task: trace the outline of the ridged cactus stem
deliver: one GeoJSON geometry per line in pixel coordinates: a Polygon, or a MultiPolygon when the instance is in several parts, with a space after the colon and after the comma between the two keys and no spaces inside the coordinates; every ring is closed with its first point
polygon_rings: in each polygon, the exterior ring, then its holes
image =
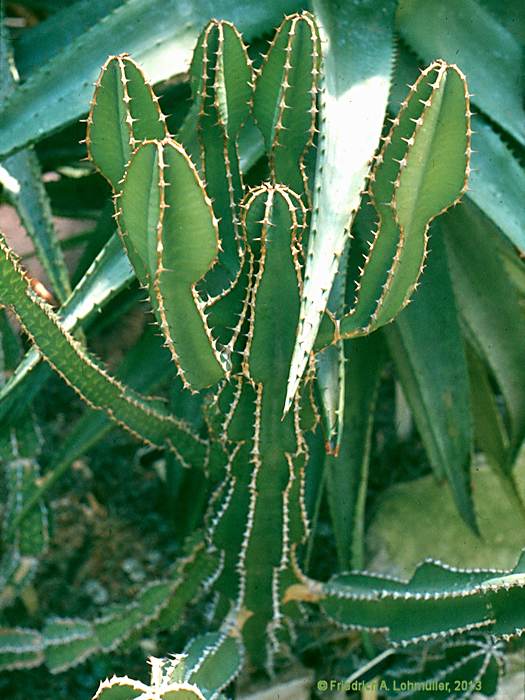
{"type": "Polygon", "coordinates": [[[201,541],[190,546],[187,556],[180,558],[168,577],[161,581],[152,581],[136,594],[134,601],[126,604],[115,605],[110,612],[97,615],[92,621],[78,618],[47,618],[42,631],[20,628],[0,628],[0,665],[3,670],[11,670],[36,667],[44,663],[52,673],[58,673],[77,665],[93,655],[113,651],[137,633],[150,629],[172,629],[180,624],[183,609],[208,591],[213,584],[222,566],[221,557],[206,550],[201,541]]]}
{"type": "Polygon", "coordinates": [[[91,408],[105,412],[110,418],[140,440],[156,446],[166,446],[180,457],[184,464],[192,461],[186,456],[191,453],[199,464],[206,464],[207,446],[203,439],[193,434],[186,422],[168,414],[159,402],[140,395],[109,374],[99,361],[82,346],[61,323],[53,309],[34,293],[26,274],[15,255],[0,235],[0,297],[5,305],[12,309],[31,340],[45,359],[55,370],[91,408]]]}
{"type": "Polygon", "coordinates": [[[217,266],[208,273],[203,288],[211,299],[220,298],[231,288],[241,271],[241,260],[243,253],[243,242],[239,218],[239,205],[243,195],[243,186],[238,153],[238,139],[240,130],[250,113],[253,76],[250,60],[240,34],[232,24],[226,21],[212,20],[205,28],[199,37],[191,68],[192,90],[199,109],[197,124],[202,169],[208,193],[213,201],[214,210],[219,222],[220,247],[217,266]]]}
{"type": "MultiPolygon", "coordinates": [[[[153,313],[184,386],[194,392],[205,390],[203,432],[195,436],[187,423],[167,413],[161,402],[140,395],[112,376],[72,335],[49,306],[36,296],[14,253],[0,236],[0,300],[14,312],[37,349],[92,409],[100,411],[146,443],[170,450],[184,467],[196,464],[207,472],[210,494],[203,532],[196,533],[174,570],[164,581],[152,582],[131,602],[90,620],[53,618],[41,630],[0,629],[0,667],[27,668],[44,662],[55,673],[98,653],[111,651],[144,631],[171,628],[181,621],[183,609],[204,592],[214,592],[214,607],[210,615],[215,631],[188,642],[182,659],[153,661],[151,684],[116,677],[101,684],[95,700],[175,699],[216,700],[246,662],[272,673],[277,656],[293,641],[294,623],[301,621],[301,603],[317,603],[329,620],[349,629],[384,631],[395,646],[479,629],[509,637],[525,629],[524,557],[511,572],[463,571],[426,561],[408,582],[362,573],[343,574],[321,584],[302,573],[298,558],[309,531],[305,489],[311,433],[320,419],[314,400],[315,358],[310,348],[330,290],[335,262],[343,259],[344,217],[355,213],[372,141],[380,123],[375,120],[353,171],[348,203],[330,195],[337,186],[334,143],[326,132],[318,160],[316,199],[309,253],[320,246],[320,222],[328,230],[329,260],[316,259],[312,276],[305,277],[303,248],[308,230],[310,202],[305,159],[316,138],[321,45],[315,19],[307,12],[286,17],[277,32],[256,79],[240,34],[230,22],[211,20],[199,37],[190,72],[201,160],[196,166],[181,145],[169,136],[157,99],[139,67],[125,54],[107,59],[96,85],[86,128],[89,157],[112,186],[120,236],[140,284],[148,291],[153,313]],[[238,157],[238,136],[253,106],[253,114],[265,140],[271,180],[245,193],[238,157]]],[[[375,161],[368,192],[379,222],[358,277],[354,307],[342,319],[327,311],[314,350],[373,331],[394,319],[410,300],[425,266],[431,221],[459,201],[468,183],[471,133],[469,99],[465,78],[457,67],[437,60],[416,80],[375,161]]],[[[341,82],[333,76],[325,92],[330,131],[345,135],[346,116],[358,113],[340,100],[338,90],[385,98],[385,80],[362,94],[347,74],[341,82]]],[[[8,473],[11,492],[22,503],[33,494],[27,483],[37,475],[35,462],[16,459],[8,473]]],[[[337,62],[339,43],[348,39],[333,26],[332,4],[322,1],[326,35],[337,40],[327,48],[330,70],[337,62]]],[[[12,548],[15,554],[27,545],[27,531],[19,530],[12,548]]],[[[43,541],[44,519],[24,520],[35,529],[43,541]]],[[[6,517],[16,519],[20,504],[10,499],[6,517]]],[[[357,73],[365,84],[370,70],[361,65],[357,73]]],[[[392,52],[382,51],[382,73],[392,52]]]]}
{"type": "Polygon", "coordinates": [[[318,29],[311,14],[305,12],[286,17],[278,29],[260,70],[255,84],[254,101],[254,116],[263,134],[268,155],[272,180],[277,183],[284,183],[304,198],[305,204],[311,205],[305,159],[314,142],[316,132],[318,83],[320,72],[320,42],[318,29]]]}
{"type": "MultiPolygon", "coordinates": [[[[213,424],[222,426],[222,441],[228,454],[225,478],[214,494],[208,518],[211,541],[225,553],[225,567],[217,583],[222,602],[218,609],[225,614],[232,591],[236,591],[237,615],[249,656],[258,665],[272,667],[273,657],[286,633],[281,598],[282,582],[290,576],[289,558],[290,546],[304,541],[308,527],[304,502],[304,471],[308,450],[302,433],[312,426],[304,417],[301,403],[298,398],[290,415],[281,420],[287,373],[295,336],[302,284],[300,256],[305,210],[299,197],[281,185],[264,185],[250,192],[243,204],[243,224],[249,253],[251,276],[247,339],[243,353],[242,374],[233,385],[223,387],[215,402],[213,424]],[[266,646],[260,644],[261,628],[269,634],[266,646]]],[[[311,400],[307,392],[306,405],[311,400]]]]}
{"type": "Polygon", "coordinates": [[[121,181],[130,158],[138,143],[146,139],[162,139],[168,135],[165,116],[160,109],[158,100],[141,69],[127,53],[116,56],[110,56],[102,68],[96,83],[87,120],[86,140],[88,157],[98,170],[108,181],[115,193],[119,193],[121,181]]]}
{"type": "Polygon", "coordinates": [[[295,558],[293,558],[294,571],[301,583],[291,585],[285,593],[285,600],[308,601],[318,603],[322,611],[328,618],[347,629],[383,632],[395,646],[406,646],[424,641],[450,637],[478,630],[497,635],[507,640],[522,633],[525,620],[522,613],[525,597],[525,556],[523,552],[515,567],[508,571],[489,569],[460,569],[430,560],[421,563],[408,581],[364,572],[349,572],[336,575],[326,583],[315,582],[302,574],[295,558]]]}
{"type": "Polygon", "coordinates": [[[39,427],[32,415],[26,414],[17,426],[7,431],[0,441],[0,467],[3,467],[7,496],[3,516],[3,552],[0,562],[0,609],[12,604],[15,599],[32,581],[35,575],[40,557],[46,552],[49,539],[47,509],[42,499],[37,499],[36,506],[23,521],[17,522],[21,513],[37,491],[40,477],[40,469],[37,459],[42,443],[39,427]]]}
{"type": "Polygon", "coordinates": [[[373,233],[355,284],[356,294],[353,308],[342,319],[325,318],[317,342],[317,349],[335,341],[365,335],[392,321],[410,301],[424,269],[428,252],[429,228],[435,218],[459,203],[466,190],[470,171],[471,139],[469,96],[465,77],[457,67],[438,60],[424,70],[412,88],[383,143],[370,177],[369,195],[378,215],[377,229],[373,233]]]}
{"type": "Polygon", "coordinates": [[[170,139],[160,141],[146,141],[135,152],[126,171],[120,199],[120,225],[137,257],[136,270],[149,288],[151,299],[172,356],[184,385],[193,390],[198,390],[218,382],[228,370],[229,360],[218,346],[207,323],[206,306],[196,289],[203,278],[216,263],[219,249],[218,223],[201,179],[194,165],[180,144],[170,139]]]}

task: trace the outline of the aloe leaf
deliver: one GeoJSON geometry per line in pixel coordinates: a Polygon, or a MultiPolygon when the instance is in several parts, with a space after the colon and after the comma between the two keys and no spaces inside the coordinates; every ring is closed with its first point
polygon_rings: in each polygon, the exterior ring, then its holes
{"type": "MultiPolygon", "coordinates": [[[[6,156],[53,132],[81,116],[85,111],[91,95],[92,85],[108,56],[129,52],[155,83],[187,71],[197,33],[210,16],[209,5],[182,4],[177,0],[153,0],[145,6],[142,0],[128,0],[76,38],[45,64],[37,69],[13,94],[0,111],[0,156],[6,156]],[[151,42],[151,26],[157,27],[156,40],[151,42]],[[171,21],[164,21],[168,15],[171,21]]],[[[254,8],[251,0],[223,0],[214,9],[215,16],[235,22],[248,38],[264,32],[277,22],[283,12],[295,9],[296,1],[288,0],[283,4],[272,1],[254,8]]]]}
{"type": "Polygon", "coordinates": [[[338,456],[327,457],[325,464],[328,503],[334,531],[339,565],[342,570],[363,568],[364,564],[364,517],[373,422],[381,372],[386,356],[383,337],[377,333],[368,337],[346,342],[345,401],[345,411],[343,429],[338,456]]]}
{"type": "Polygon", "coordinates": [[[24,227],[34,244],[37,255],[50,281],[53,291],[59,301],[64,302],[71,290],[64,259],[54,227],[49,199],[42,181],[42,175],[37,157],[31,148],[4,160],[0,167],[0,184],[3,185],[7,200],[15,207],[24,227]]]}
{"type": "Polygon", "coordinates": [[[82,347],[62,324],[51,308],[32,292],[16,257],[0,237],[0,298],[2,303],[14,310],[21,324],[46,360],[89,406],[102,411],[138,438],[159,446],[167,446],[182,457],[188,448],[196,448],[196,459],[205,459],[205,447],[184,422],[166,414],[160,404],[142,397],[109,375],[94,357],[82,347]]]}
{"type": "Polygon", "coordinates": [[[412,304],[386,329],[389,346],[403,390],[411,409],[431,464],[438,477],[447,477],[459,512],[468,525],[476,531],[476,521],[473,507],[469,473],[472,447],[472,419],[471,415],[468,372],[457,304],[455,299],[441,230],[435,228],[432,237],[432,252],[422,285],[412,304]]]}
{"type": "Polygon", "coordinates": [[[525,24],[520,15],[521,5],[520,0],[508,0],[503,4],[496,0],[481,0],[481,4],[489,11],[491,15],[513,35],[518,42],[525,45],[525,24]]]}
{"type": "Polygon", "coordinates": [[[18,68],[23,79],[27,79],[31,74],[69,46],[85,32],[90,29],[119,6],[124,4],[125,0],[76,0],[67,7],[62,3],[59,9],[54,2],[54,14],[32,27],[28,27],[15,38],[14,45],[18,68]]]}
{"type": "Polygon", "coordinates": [[[487,458],[489,462],[497,466],[498,472],[506,462],[506,455],[508,447],[508,436],[491,386],[487,368],[482,360],[472,346],[467,345],[469,369],[476,442],[487,458]]]}
{"type": "Polygon", "coordinates": [[[339,341],[336,345],[330,346],[316,354],[316,378],[319,394],[326,453],[338,457],[342,438],[345,407],[344,401],[345,385],[345,359],[343,345],[343,341],[339,341]]]}
{"type": "MultiPolygon", "coordinates": [[[[34,244],[38,256],[48,276],[58,299],[63,302],[70,292],[70,283],[62,252],[54,228],[49,200],[43,183],[39,160],[31,148],[4,160],[0,165],[0,181],[7,199],[16,209],[21,221],[34,244]]],[[[11,53],[11,46],[4,22],[3,11],[0,11],[0,78],[1,82],[0,93],[0,102],[6,100],[16,88],[17,74],[11,53]]]]}
{"type": "Polygon", "coordinates": [[[505,400],[510,424],[510,446],[508,467],[510,468],[525,436],[525,397],[523,391],[525,383],[525,367],[523,360],[525,353],[525,318],[515,289],[503,268],[497,245],[498,233],[487,219],[473,206],[462,206],[449,216],[444,225],[453,281],[461,316],[475,343],[493,373],[505,400]],[[486,285],[490,279],[490,288],[486,285]]]}
{"type": "Polygon", "coordinates": [[[379,217],[379,222],[365,257],[356,288],[355,303],[351,310],[340,322],[340,336],[345,337],[368,333],[392,320],[408,302],[418,283],[427,255],[429,226],[434,218],[459,201],[467,186],[470,150],[470,111],[464,76],[454,67],[438,61],[422,72],[404,103],[378,156],[370,180],[370,197],[379,217]]]}
{"type": "Polygon", "coordinates": [[[397,13],[397,27],[402,36],[424,60],[429,61],[438,55],[447,61],[456,62],[468,77],[474,103],[512,135],[516,140],[525,146],[525,115],[522,104],[521,48],[519,42],[488,12],[475,0],[462,0],[460,4],[454,0],[444,0],[438,3],[428,0],[402,0],[397,13]],[[480,60],[480,47],[484,47],[483,60],[480,60]]]}
{"type": "Polygon", "coordinates": [[[322,318],[354,215],[357,210],[372,156],[378,144],[387,104],[393,60],[393,28],[395,3],[390,1],[355,3],[315,0],[313,8],[320,31],[323,59],[320,104],[320,129],[312,219],[305,273],[305,285],[300,324],[290,372],[286,406],[290,406],[302,376],[322,318]]]}
{"type": "MultiPolygon", "coordinates": [[[[316,354],[316,381],[320,402],[322,424],[325,435],[325,447],[327,454],[338,455],[342,439],[345,411],[345,359],[344,342],[340,340],[316,354]]],[[[328,310],[335,318],[340,317],[345,313],[347,290],[348,245],[340,261],[339,272],[334,282],[328,302],[328,310]]],[[[314,347],[315,351],[323,333],[323,328],[321,328],[314,347]]],[[[332,317],[325,313],[326,324],[332,317]]]]}
{"type": "Polygon", "coordinates": [[[468,192],[468,198],[481,209],[521,252],[525,252],[525,236],[522,217],[523,201],[523,193],[525,189],[525,173],[519,162],[497,133],[488,124],[476,117],[473,121],[473,142],[472,169],[468,192]]]}
{"type": "Polygon", "coordinates": [[[499,242],[499,252],[503,260],[505,269],[509,279],[518,296],[521,301],[525,300],[525,261],[520,256],[516,255],[516,250],[512,245],[500,240],[499,242]]]}
{"type": "Polygon", "coordinates": [[[486,366],[473,347],[467,345],[471,395],[471,401],[476,444],[484,454],[488,463],[500,481],[503,489],[518,513],[525,519],[525,508],[513,475],[507,468],[509,444],[508,434],[503,423],[491,385],[486,366]]]}
{"type": "Polygon", "coordinates": [[[87,322],[99,313],[103,307],[130,283],[133,278],[133,271],[121,248],[120,242],[117,236],[113,235],[102,249],[75,288],[73,292],[59,312],[62,323],[69,330],[74,330],[80,322],[87,322]]]}
{"type": "MultiPolygon", "coordinates": [[[[122,249],[116,233],[102,250],[59,312],[60,321],[68,331],[74,331],[80,322],[86,323],[133,279],[133,271],[122,249]]],[[[33,347],[27,353],[5,385],[0,390],[0,418],[15,421],[22,410],[28,404],[45,381],[47,376],[46,368],[40,364],[41,356],[38,350],[33,347]]]]}

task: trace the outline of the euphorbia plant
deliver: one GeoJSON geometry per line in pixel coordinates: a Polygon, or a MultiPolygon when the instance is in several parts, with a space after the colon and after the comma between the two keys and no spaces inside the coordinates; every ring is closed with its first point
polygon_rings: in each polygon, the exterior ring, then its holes
{"type": "Polygon", "coordinates": [[[185,420],[168,412],[163,403],[142,395],[111,375],[71,333],[68,325],[33,291],[19,262],[3,238],[0,242],[0,300],[14,312],[36,349],[89,406],[107,415],[139,440],[172,453],[182,465],[205,472],[212,493],[202,528],[186,542],[186,556],[177,561],[165,580],[150,583],[135,600],[93,620],[50,619],[42,631],[16,628],[0,630],[0,655],[5,668],[31,667],[45,662],[53,672],[65,669],[100,651],[111,651],[146,629],[175,627],[187,604],[208,594],[213,600],[209,632],[188,643],[183,661],[155,661],[151,686],[118,677],[102,684],[95,698],[212,698],[225,689],[245,666],[273,671],[277,658],[292,654],[295,629],[303,623],[306,605],[316,605],[329,620],[350,629],[383,631],[393,645],[406,645],[476,629],[504,636],[521,629],[522,563],[510,574],[456,570],[425,561],[407,583],[362,573],[338,574],[326,583],[313,580],[303,571],[303,551],[311,523],[304,496],[309,460],[309,438],[320,420],[315,391],[318,356],[342,341],[368,335],[395,319],[412,297],[426,264],[431,220],[458,203],[468,184],[471,133],[469,99],[465,78],[457,67],[439,59],[427,67],[411,88],[383,141],[369,175],[366,196],[375,210],[376,226],[367,241],[368,249],[354,280],[355,298],[348,308],[320,310],[315,345],[302,350],[307,358],[304,374],[291,373],[292,358],[309,312],[304,309],[305,262],[321,219],[318,179],[324,168],[325,146],[321,129],[314,171],[312,153],[323,117],[318,98],[323,72],[321,41],[314,16],[307,13],[287,17],[279,27],[261,66],[255,72],[240,34],[230,22],[212,20],[201,33],[194,52],[190,75],[194,102],[180,142],[169,133],[159,102],[140,68],[128,54],[110,57],[101,70],[89,112],[86,139],[89,157],[111,186],[120,241],[143,289],[185,390],[203,395],[206,432],[197,434],[185,420]],[[267,179],[247,189],[238,155],[241,129],[252,116],[263,137],[267,179]]]}

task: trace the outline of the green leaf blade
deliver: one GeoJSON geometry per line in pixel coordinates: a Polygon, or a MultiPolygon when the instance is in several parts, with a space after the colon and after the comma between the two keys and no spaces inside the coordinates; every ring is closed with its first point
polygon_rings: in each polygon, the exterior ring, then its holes
{"type": "Polygon", "coordinates": [[[290,406],[305,368],[308,355],[313,346],[353,218],[357,210],[372,156],[378,144],[387,104],[393,58],[393,28],[395,3],[387,1],[355,3],[315,1],[313,8],[320,31],[323,57],[323,86],[321,94],[321,132],[319,140],[315,190],[313,197],[313,216],[305,272],[305,284],[299,331],[290,372],[286,406],[290,406]]]}
{"type": "Polygon", "coordinates": [[[459,512],[470,527],[476,530],[476,520],[473,508],[469,474],[472,446],[472,424],[468,370],[456,303],[449,272],[447,258],[441,232],[438,228],[433,235],[432,243],[433,249],[422,285],[412,304],[386,330],[391,353],[406,397],[412,411],[430,461],[438,477],[446,476],[452,490],[459,512]]]}

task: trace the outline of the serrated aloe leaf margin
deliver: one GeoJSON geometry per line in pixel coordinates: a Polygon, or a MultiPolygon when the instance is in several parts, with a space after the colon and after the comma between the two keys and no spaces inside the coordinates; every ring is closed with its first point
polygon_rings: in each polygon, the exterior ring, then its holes
{"type": "Polygon", "coordinates": [[[353,216],[357,211],[372,157],[378,145],[387,105],[394,51],[393,42],[394,2],[369,0],[358,5],[341,1],[314,0],[312,4],[320,31],[323,60],[320,108],[321,115],[311,231],[306,263],[304,291],[298,334],[291,365],[286,403],[286,409],[290,406],[305,368],[308,355],[312,348],[346,241],[353,216]]]}

